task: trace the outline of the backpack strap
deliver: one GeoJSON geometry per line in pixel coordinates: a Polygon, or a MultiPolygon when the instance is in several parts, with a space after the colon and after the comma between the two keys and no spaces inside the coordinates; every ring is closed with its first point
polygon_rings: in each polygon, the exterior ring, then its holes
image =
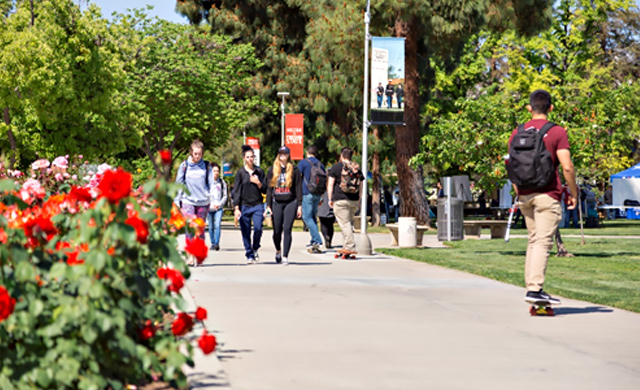
{"type": "Polygon", "coordinates": [[[544,136],[549,130],[555,126],[556,126],[556,124],[552,122],[547,122],[539,131],[541,135],[541,137],[545,137],[544,136]]]}

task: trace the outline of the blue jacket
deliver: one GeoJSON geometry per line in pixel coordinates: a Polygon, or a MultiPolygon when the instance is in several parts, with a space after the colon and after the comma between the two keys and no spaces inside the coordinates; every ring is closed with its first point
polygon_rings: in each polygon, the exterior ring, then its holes
{"type": "Polygon", "coordinates": [[[308,182],[312,165],[309,161],[311,161],[314,163],[319,163],[324,171],[325,169],[324,165],[315,157],[310,157],[307,159],[302,159],[298,165],[298,169],[299,169],[303,178],[302,189],[302,195],[306,195],[310,194],[309,190],[306,183],[308,182]]]}

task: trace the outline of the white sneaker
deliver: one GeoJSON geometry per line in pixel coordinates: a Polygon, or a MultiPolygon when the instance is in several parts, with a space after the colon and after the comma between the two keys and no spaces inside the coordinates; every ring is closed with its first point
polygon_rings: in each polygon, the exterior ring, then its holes
{"type": "Polygon", "coordinates": [[[259,262],[260,258],[258,252],[256,251],[252,252],[254,253],[254,258],[255,258],[254,260],[256,263],[259,262]]]}
{"type": "Polygon", "coordinates": [[[247,262],[246,260],[247,265],[249,265],[254,264],[255,260],[251,258],[247,258],[247,262]]]}
{"type": "Polygon", "coordinates": [[[287,257],[282,257],[282,263],[283,265],[287,265],[289,264],[288,259],[287,257]]]}

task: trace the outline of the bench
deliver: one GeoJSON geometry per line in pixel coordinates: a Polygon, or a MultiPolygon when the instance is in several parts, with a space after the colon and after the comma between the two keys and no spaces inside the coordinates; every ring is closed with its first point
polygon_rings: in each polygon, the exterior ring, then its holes
{"type": "MultiPolygon", "coordinates": [[[[423,236],[424,232],[428,231],[429,227],[425,225],[416,225],[416,244],[418,247],[422,247],[423,236]]],[[[385,226],[389,229],[392,241],[391,246],[398,246],[398,224],[388,224],[385,226]]]]}
{"type": "Polygon", "coordinates": [[[508,222],[505,220],[464,220],[463,222],[465,230],[465,235],[470,236],[475,236],[480,239],[481,233],[481,227],[489,227],[491,231],[491,238],[504,238],[506,234],[508,222]]]}

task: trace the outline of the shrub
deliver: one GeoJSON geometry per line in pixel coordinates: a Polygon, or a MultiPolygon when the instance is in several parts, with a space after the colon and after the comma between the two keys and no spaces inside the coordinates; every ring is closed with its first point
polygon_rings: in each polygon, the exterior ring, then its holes
{"type": "MultiPolygon", "coordinates": [[[[158,378],[181,388],[187,384],[181,369],[182,364],[194,365],[191,357],[193,348],[186,340],[171,333],[175,311],[185,305],[178,292],[189,274],[177,245],[176,234],[186,224],[172,202],[176,189],[164,180],[150,181],[135,193],[126,188],[131,179],[125,171],[106,171],[97,188],[87,189],[73,187],[69,193],[20,193],[25,190],[9,179],[0,181],[0,320],[0,389],[121,389],[128,384],[142,384],[158,378]]],[[[210,353],[215,344],[205,332],[198,343],[210,353]]]]}

